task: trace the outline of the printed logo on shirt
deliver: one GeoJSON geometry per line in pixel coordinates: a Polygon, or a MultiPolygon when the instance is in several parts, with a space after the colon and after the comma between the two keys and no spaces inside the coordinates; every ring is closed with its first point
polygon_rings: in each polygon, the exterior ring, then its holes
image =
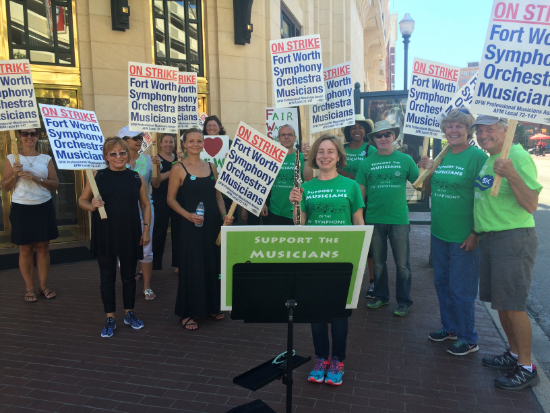
{"type": "Polygon", "coordinates": [[[399,171],[396,171],[395,174],[396,177],[399,177],[401,175],[399,171]]]}
{"type": "Polygon", "coordinates": [[[483,177],[477,176],[476,179],[474,186],[480,189],[480,191],[485,191],[493,186],[494,178],[492,175],[484,175],[483,177]]]}

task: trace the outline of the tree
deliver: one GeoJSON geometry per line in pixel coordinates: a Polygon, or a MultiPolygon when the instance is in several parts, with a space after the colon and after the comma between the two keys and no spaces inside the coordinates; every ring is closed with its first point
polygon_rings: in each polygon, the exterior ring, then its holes
{"type": "Polygon", "coordinates": [[[518,122],[515,132],[514,138],[514,142],[516,142],[520,144],[526,149],[528,148],[529,139],[528,132],[524,126],[518,122]]]}

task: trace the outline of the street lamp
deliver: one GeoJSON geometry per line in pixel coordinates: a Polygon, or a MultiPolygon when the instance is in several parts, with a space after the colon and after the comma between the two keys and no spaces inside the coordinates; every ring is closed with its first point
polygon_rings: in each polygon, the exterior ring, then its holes
{"type": "Polygon", "coordinates": [[[399,23],[400,32],[403,38],[404,48],[404,90],[406,90],[408,86],[407,79],[408,53],[408,46],[410,42],[410,38],[414,30],[415,21],[411,17],[409,13],[406,13],[403,18],[399,23]]]}

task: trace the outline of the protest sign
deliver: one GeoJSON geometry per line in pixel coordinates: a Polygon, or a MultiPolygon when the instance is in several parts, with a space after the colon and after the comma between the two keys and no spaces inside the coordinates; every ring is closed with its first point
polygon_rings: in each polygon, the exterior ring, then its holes
{"type": "Polygon", "coordinates": [[[216,189],[258,217],[284,160],[288,150],[278,143],[272,140],[241,121],[229,152],[216,184],[216,189]]]}
{"type": "Polygon", "coordinates": [[[17,60],[0,61],[0,131],[18,130],[23,129],[36,128],[40,128],[40,122],[30,67],[29,61],[25,59],[17,60]]]}
{"type": "Polygon", "coordinates": [[[436,118],[439,125],[443,120],[449,113],[452,109],[466,107],[464,108],[469,108],[473,100],[476,84],[477,86],[478,75],[476,71],[476,74],[463,86],[460,89],[454,96],[450,102],[436,118]]]}
{"type": "Polygon", "coordinates": [[[458,82],[459,68],[457,67],[426,60],[415,58],[413,66],[413,70],[410,88],[409,89],[405,121],[403,130],[404,134],[409,134],[427,137],[443,139],[443,135],[437,117],[451,101],[458,90],[458,82]]]}
{"type": "Polygon", "coordinates": [[[204,146],[203,150],[200,154],[201,159],[207,162],[212,162],[215,166],[217,170],[218,174],[220,174],[223,167],[225,158],[229,150],[229,137],[226,135],[213,136],[209,135],[204,137],[204,146]]]}
{"type": "Polygon", "coordinates": [[[233,265],[241,263],[341,263],[348,262],[353,264],[353,271],[347,299],[346,308],[351,309],[357,308],[367,256],[374,226],[364,226],[269,226],[260,230],[244,226],[222,227],[221,274],[221,311],[232,311],[233,279],[233,265]]]}
{"type": "Polygon", "coordinates": [[[325,95],[326,99],[325,103],[319,104],[310,105],[311,133],[350,126],[355,124],[355,114],[353,98],[353,87],[351,73],[351,62],[336,65],[324,70],[325,95]]]}
{"type": "Polygon", "coordinates": [[[273,74],[274,96],[277,108],[304,105],[325,102],[325,96],[324,83],[322,77],[323,71],[320,35],[304,36],[270,41],[270,45],[273,74]]]}
{"type": "Polygon", "coordinates": [[[298,108],[266,108],[266,131],[267,137],[272,139],[278,143],[278,135],[280,127],[285,125],[289,125],[293,127],[297,136],[300,137],[300,126],[298,112],[298,108]]]}
{"type": "Polygon", "coordinates": [[[178,69],[174,67],[160,66],[148,64],[129,62],[129,112],[130,116],[129,127],[130,131],[169,133],[178,133],[178,69]]]}
{"type": "Polygon", "coordinates": [[[201,130],[204,126],[205,119],[209,116],[205,113],[201,113],[199,117],[198,126],[201,130]]]}
{"type": "Polygon", "coordinates": [[[144,133],[141,149],[139,151],[140,154],[144,153],[147,149],[153,143],[153,139],[151,135],[149,133],[145,132],[144,133]]]}
{"type": "Polygon", "coordinates": [[[178,72],[178,129],[187,129],[199,126],[199,117],[197,75],[193,72],[178,72]]]}

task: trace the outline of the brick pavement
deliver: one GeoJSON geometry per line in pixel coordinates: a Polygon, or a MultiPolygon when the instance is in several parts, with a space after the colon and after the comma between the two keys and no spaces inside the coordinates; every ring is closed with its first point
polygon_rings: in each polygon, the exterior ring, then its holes
{"type": "MultiPolygon", "coordinates": [[[[204,319],[198,332],[187,332],[178,326],[178,319],[173,313],[177,276],[168,268],[154,274],[153,288],[159,298],[148,303],[138,294],[136,313],[145,323],[145,329],[135,331],[122,323],[122,308],[118,310],[118,327],[112,339],[102,339],[99,334],[104,322],[100,298],[98,269],[95,261],[52,267],[50,284],[58,293],[57,299],[30,304],[23,302],[24,288],[18,271],[2,272],[0,327],[0,413],[49,411],[82,413],[113,411],[138,413],[177,412],[225,412],[232,407],[260,397],[279,413],[284,411],[285,389],[281,382],[275,382],[254,393],[232,385],[233,377],[285,350],[286,326],[249,324],[227,319],[221,323],[204,319]]],[[[503,350],[503,342],[485,308],[478,302],[476,319],[481,351],[466,357],[451,356],[444,352],[449,343],[431,343],[426,333],[439,327],[439,315],[432,272],[427,266],[429,239],[428,226],[415,226],[411,233],[414,306],[409,316],[402,319],[391,315],[395,302],[379,310],[367,310],[364,293],[350,321],[349,346],[343,387],[311,384],[305,380],[311,365],[301,367],[295,375],[294,400],[296,413],[320,412],[414,412],[425,413],[478,412],[521,413],[542,411],[530,389],[513,393],[497,390],[492,383],[498,372],[481,366],[481,357],[503,350]]],[[[309,355],[313,351],[309,325],[295,325],[295,347],[298,354],[309,355]]],[[[117,281],[117,301],[121,303],[121,281],[117,281]]],[[[395,273],[390,265],[390,277],[395,273]]]]}

